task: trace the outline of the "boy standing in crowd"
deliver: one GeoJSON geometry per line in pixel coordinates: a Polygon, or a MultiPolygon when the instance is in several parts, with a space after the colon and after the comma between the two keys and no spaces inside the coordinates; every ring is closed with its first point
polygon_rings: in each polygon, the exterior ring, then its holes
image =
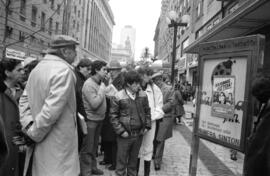
{"type": "Polygon", "coordinates": [[[118,148],[117,153],[117,157],[116,176],[125,176],[127,175],[132,176],[137,176],[137,159],[139,151],[141,146],[143,135],[145,132],[151,129],[151,117],[150,108],[148,102],[147,96],[144,92],[140,90],[140,77],[136,71],[128,71],[125,75],[125,88],[119,91],[113,99],[111,105],[110,114],[111,118],[111,122],[115,131],[117,135],[117,146],[118,148]]]}

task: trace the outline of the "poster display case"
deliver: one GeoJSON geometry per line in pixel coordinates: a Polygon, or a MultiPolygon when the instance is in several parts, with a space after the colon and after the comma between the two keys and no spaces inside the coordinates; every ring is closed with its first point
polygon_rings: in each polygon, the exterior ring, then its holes
{"type": "Polygon", "coordinates": [[[196,113],[198,118],[195,123],[195,132],[199,137],[230,148],[244,152],[246,140],[251,128],[253,109],[253,99],[251,95],[251,83],[259,68],[261,68],[263,64],[264,37],[260,35],[253,36],[249,36],[205,43],[200,44],[199,57],[199,87],[196,113]]]}

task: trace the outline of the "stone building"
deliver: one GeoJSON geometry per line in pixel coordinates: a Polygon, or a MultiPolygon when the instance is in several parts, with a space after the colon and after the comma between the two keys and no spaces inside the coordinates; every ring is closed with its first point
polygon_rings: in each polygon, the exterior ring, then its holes
{"type": "Polygon", "coordinates": [[[22,59],[26,57],[39,57],[42,50],[47,49],[49,43],[52,35],[55,34],[62,33],[62,25],[64,4],[64,0],[42,0],[38,1],[30,0],[22,0],[18,1],[12,0],[4,0],[0,2],[0,57],[2,57],[4,46],[6,49],[6,54],[11,57],[14,57],[18,59],[22,59]]]}
{"type": "MultiPolygon", "coordinates": [[[[80,7],[81,18],[76,20],[77,19],[70,19],[75,21],[75,29],[78,23],[81,27],[80,31],[73,34],[79,38],[80,44],[79,52],[81,57],[85,58],[89,58],[93,60],[99,59],[108,62],[111,55],[112,42],[112,38],[113,26],[115,25],[114,18],[111,8],[107,0],[79,0],[82,1],[81,5],[76,7],[80,7]]],[[[78,4],[78,0],[74,0],[74,4],[78,4]]],[[[77,16],[79,12],[77,8],[77,16]]]]}

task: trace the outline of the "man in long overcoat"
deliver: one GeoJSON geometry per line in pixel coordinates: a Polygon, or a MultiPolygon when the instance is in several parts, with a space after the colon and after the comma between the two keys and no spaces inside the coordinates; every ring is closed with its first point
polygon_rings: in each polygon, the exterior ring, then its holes
{"type": "Polygon", "coordinates": [[[173,118],[175,102],[174,95],[174,91],[172,87],[163,82],[162,77],[162,72],[158,72],[153,75],[152,78],[155,84],[160,88],[163,95],[163,105],[162,110],[163,110],[165,114],[163,118],[156,121],[156,130],[154,142],[154,162],[155,170],[160,170],[160,167],[163,155],[165,144],[165,140],[172,137],[172,131],[174,122],[174,118],[173,118]]]}
{"type": "MultiPolygon", "coordinates": [[[[26,87],[27,99],[20,104],[21,107],[25,106],[29,106],[28,110],[31,112],[33,120],[23,129],[30,138],[36,142],[34,149],[28,152],[27,156],[32,153],[32,163],[31,174],[34,176],[75,176],[79,175],[80,169],[79,167],[78,142],[76,116],[76,105],[75,88],[76,78],[71,65],[76,56],[76,45],[78,44],[75,39],[64,35],[57,35],[52,41],[50,45],[50,49],[45,56],[30,74],[26,87]]],[[[29,161],[27,159],[26,165],[27,167],[29,161]]]]}

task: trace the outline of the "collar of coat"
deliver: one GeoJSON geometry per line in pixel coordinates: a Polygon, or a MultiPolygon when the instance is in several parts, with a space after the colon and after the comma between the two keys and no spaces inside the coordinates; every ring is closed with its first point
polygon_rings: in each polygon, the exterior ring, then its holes
{"type": "Polygon", "coordinates": [[[71,70],[74,70],[74,67],[67,62],[63,59],[55,55],[50,54],[46,54],[43,60],[47,60],[58,61],[63,63],[68,66],[71,70]]]}

